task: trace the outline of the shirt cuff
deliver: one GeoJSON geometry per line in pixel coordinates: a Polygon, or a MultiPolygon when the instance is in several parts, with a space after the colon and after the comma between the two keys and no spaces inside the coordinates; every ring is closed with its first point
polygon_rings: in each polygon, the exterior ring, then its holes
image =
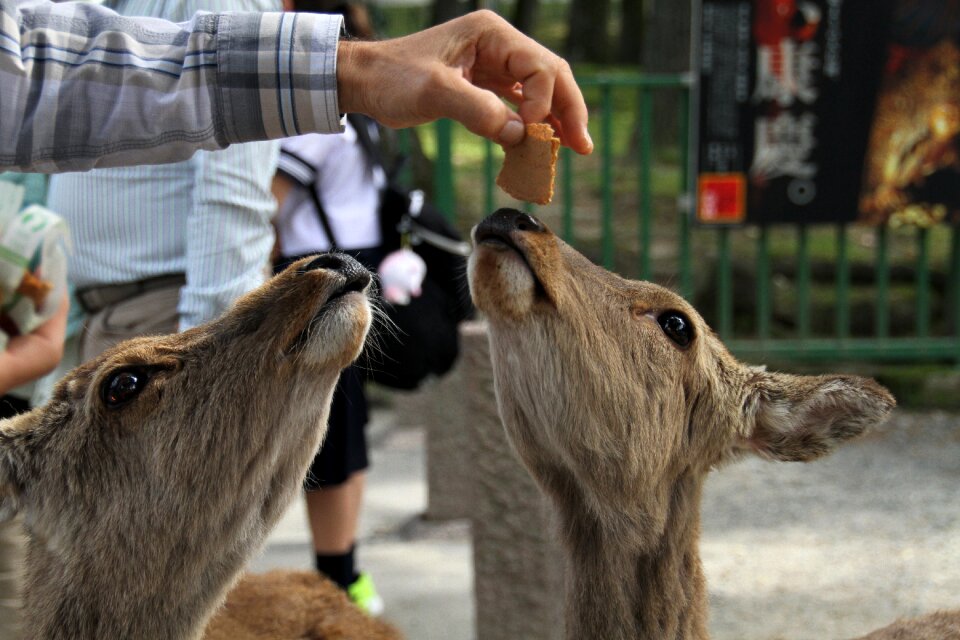
{"type": "Polygon", "coordinates": [[[225,144],[286,137],[308,133],[338,133],[344,130],[343,118],[338,107],[336,67],[339,38],[343,33],[343,17],[338,15],[303,13],[225,13],[220,16],[218,31],[218,98],[225,144]]]}

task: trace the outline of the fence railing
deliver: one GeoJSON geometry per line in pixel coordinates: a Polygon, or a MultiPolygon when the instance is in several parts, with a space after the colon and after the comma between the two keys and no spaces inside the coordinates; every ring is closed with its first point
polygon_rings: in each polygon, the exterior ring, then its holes
{"type": "Polygon", "coordinates": [[[563,147],[559,162],[556,195],[552,205],[536,208],[510,200],[493,186],[501,150],[490,142],[480,143],[447,120],[435,125],[435,201],[465,229],[498,206],[522,206],[541,217],[565,239],[599,263],[626,276],[657,281],[692,301],[734,352],[746,359],[938,361],[960,363],[960,227],[943,225],[931,228],[895,229],[848,224],[806,226],[792,225],[705,228],[690,222],[689,140],[690,78],[683,74],[578,77],[591,109],[591,132],[597,145],[592,157],[582,158],[563,147]],[[675,104],[675,134],[666,136],[655,130],[655,104],[670,95],[675,104]]]}

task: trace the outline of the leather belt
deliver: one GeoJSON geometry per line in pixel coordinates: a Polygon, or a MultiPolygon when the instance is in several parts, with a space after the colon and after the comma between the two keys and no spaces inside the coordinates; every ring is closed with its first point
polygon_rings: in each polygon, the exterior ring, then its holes
{"type": "Polygon", "coordinates": [[[89,314],[95,314],[109,306],[154,290],[172,287],[183,287],[186,283],[185,274],[172,274],[154,277],[129,283],[81,288],[76,291],[76,296],[82,308],[89,314]]]}

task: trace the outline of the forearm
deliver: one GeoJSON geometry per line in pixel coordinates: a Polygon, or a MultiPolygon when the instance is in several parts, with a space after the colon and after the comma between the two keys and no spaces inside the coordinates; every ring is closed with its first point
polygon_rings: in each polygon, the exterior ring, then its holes
{"type": "Polygon", "coordinates": [[[63,355],[68,309],[68,301],[64,297],[56,314],[32,333],[12,338],[4,351],[0,351],[0,395],[6,394],[10,390],[33,381],[53,370],[60,361],[63,355]]]}
{"type": "Polygon", "coordinates": [[[189,23],[177,24],[157,19],[123,17],[93,3],[38,3],[19,9],[16,0],[0,0],[0,82],[5,96],[0,114],[0,168],[47,172],[84,170],[99,166],[171,162],[185,159],[199,149],[218,149],[237,142],[273,139],[304,132],[341,131],[336,82],[336,49],[341,27],[340,16],[269,13],[199,13],[189,23]]]}

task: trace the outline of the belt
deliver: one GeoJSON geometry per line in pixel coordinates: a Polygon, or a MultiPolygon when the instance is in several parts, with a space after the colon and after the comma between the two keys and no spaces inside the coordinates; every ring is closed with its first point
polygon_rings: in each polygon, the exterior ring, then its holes
{"type": "Polygon", "coordinates": [[[76,291],[76,297],[83,309],[89,314],[95,314],[107,307],[154,290],[166,288],[181,287],[186,284],[185,274],[172,274],[154,277],[129,283],[81,288],[76,291]]]}

